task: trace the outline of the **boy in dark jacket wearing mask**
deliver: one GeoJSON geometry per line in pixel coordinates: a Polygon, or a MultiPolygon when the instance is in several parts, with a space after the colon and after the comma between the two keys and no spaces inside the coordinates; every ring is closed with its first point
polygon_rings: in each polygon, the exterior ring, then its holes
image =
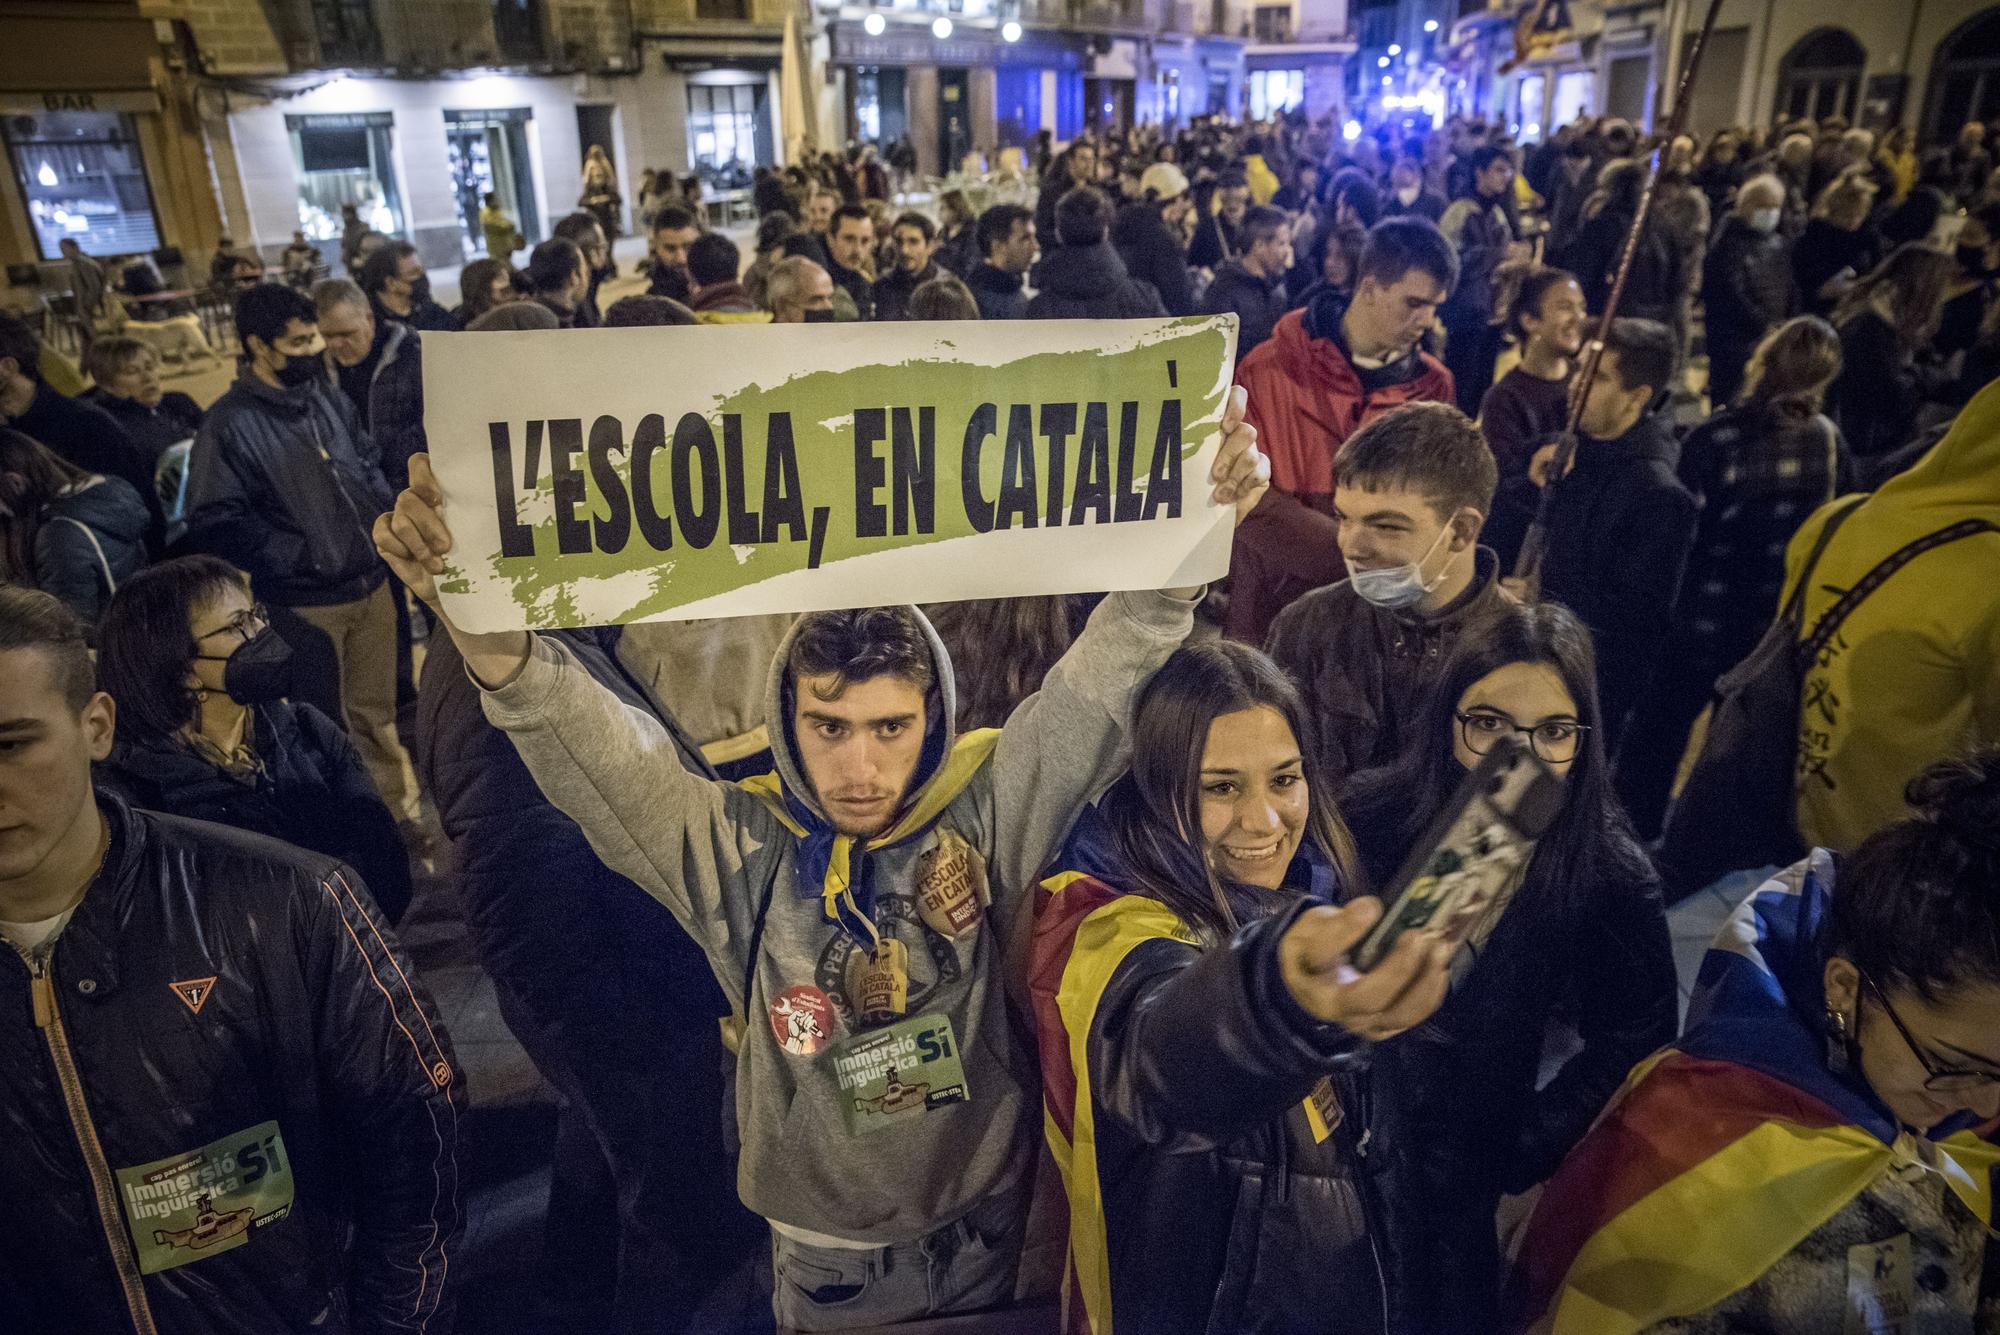
{"type": "Polygon", "coordinates": [[[1334,464],[1333,484],[1339,546],[1349,577],[1307,594],[1287,607],[1273,625],[1266,649],[1297,683],[1319,727],[1321,773],[1337,786],[1354,773],[1385,763],[1400,750],[1427,690],[1462,633],[1507,597],[1499,588],[1497,558],[1477,541],[1496,488],[1496,463],[1475,425],[1447,404],[1415,403],[1392,409],[1352,436],[1334,464]]]}
{"type": "MultiPolygon", "coordinates": [[[[1676,375],[1677,347],[1673,332],[1655,320],[1614,319],[1579,422],[1581,438],[1568,474],[1556,481],[1541,577],[1542,596],[1567,604],[1593,632],[1607,752],[1614,748],[1624,721],[1651,680],[1677,597],[1695,530],[1697,504],[1675,475],[1680,448],[1658,403],[1676,375]]],[[[1555,445],[1543,445],[1530,464],[1530,476],[1546,489],[1555,445]]]]}
{"type": "Polygon", "coordinates": [[[393,501],[375,449],[345,396],[329,388],[314,305],[304,294],[278,284],[259,284],[238,296],[235,319],[246,352],[237,382],[209,411],[190,454],[188,489],[190,547],[223,557],[249,573],[258,599],[288,609],[330,639],[340,682],[341,713],[380,793],[400,822],[415,823],[419,796],[409,762],[395,731],[395,611],[386,569],[374,552],[369,526],[393,501]]]}

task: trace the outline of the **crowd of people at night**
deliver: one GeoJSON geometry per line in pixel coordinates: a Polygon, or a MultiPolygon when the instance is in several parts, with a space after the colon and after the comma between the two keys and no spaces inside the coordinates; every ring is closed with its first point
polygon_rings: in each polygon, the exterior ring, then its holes
{"type": "MultiPolygon", "coordinates": [[[[608,160],[592,159],[582,206],[531,247],[493,203],[447,310],[413,244],[352,225],[333,275],[302,255],[289,282],[228,266],[238,373],[213,403],[166,389],[156,340],[88,330],[79,367],[16,316],[0,314],[0,1219],[0,1330],[30,1332],[448,1332],[464,1299],[468,1088],[443,1019],[395,931],[415,901],[447,895],[512,1032],[562,1106],[548,1235],[608,1219],[585,1275],[545,1291],[522,1328],[604,1333],[909,1330],[1399,1335],[1964,1333],[2000,1327],[2000,361],[2000,176],[1981,124],[1936,145],[1827,118],[1665,140],[1619,119],[1582,119],[1528,145],[1477,119],[1345,123],[1293,114],[1039,140],[1004,179],[920,191],[906,143],[756,170],[754,235],[720,227],[672,172],[638,187],[644,291],[610,299],[624,204],[608,160]],[[438,593],[453,539],[424,434],[424,347],[438,336],[644,327],[1226,315],[1238,334],[1211,495],[1236,513],[1228,576],[1212,585],[498,634],[460,628],[438,593]],[[1357,951],[1473,769],[1516,741],[1562,784],[1527,864],[1464,932],[1409,931],[1366,971],[1357,951]],[[1727,892],[1735,909],[1694,976],[1677,974],[1670,910],[1727,892]],[[869,1105],[847,1077],[885,1051],[957,1081],[946,1099],[897,1078],[869,1105]]],[[[78,251],[77,290],[108,280],[78,251]]]]}

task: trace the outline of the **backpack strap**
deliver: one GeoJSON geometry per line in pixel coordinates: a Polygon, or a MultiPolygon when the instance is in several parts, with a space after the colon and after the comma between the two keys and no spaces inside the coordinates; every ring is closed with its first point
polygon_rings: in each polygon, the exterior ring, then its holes
{"type": "Polygon", "coordinates": [[[1800,649],[1800,661],[1808,666],[1815,661],[1847,617],[1899,570],[1920,555],[1970,536],[1989,531],[2000,532],[2000,527],[1982,519],[1967,519],[1917,539],[1897,550],[1874,567],[1819,618],[1810,637],[1800,649]]]}
{"type": "Polygon", "coordinates": [[[1868,494],[1862,494],[1829,516],[1803,566],[1797,583],[1780,612],[1780,620],[1797,625],[1802,617],[1804,598],[1818,563],[1839,527],[1868,500],[1868,494]]]}
{"type": "Polygon", "coordinates": [[[69,516],[56,516],[57,521],[71,524],[83,533],[94,551],[100,564],[108,593],[115,594],[118,587],[117,581],[107,557],[95,532],[87,525],[69,516]]]}

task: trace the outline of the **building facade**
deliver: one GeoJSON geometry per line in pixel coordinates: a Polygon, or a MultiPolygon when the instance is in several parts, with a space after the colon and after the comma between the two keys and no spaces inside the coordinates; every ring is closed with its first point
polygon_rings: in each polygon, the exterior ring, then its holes
{"type": "MultiPolygon", "coordinates": [[[[1830,6],[1810,0],[1725,0],[1690,95],[1690,129],[1700,136],[1728,126],[1766,125],[1795,116],[1837,116],[1876,128],[1905,124],[1930,141],[1948,140],[1965,121],[2000,119],[2000,7],[1985,0],[1907,0],[1900,4],[1830,6]]],[[[1472,0],[1452,25],[1446,61],[1460,107],[1505,121],[1530,140],[1580,114],[1621,116],[1648,127],[1666,114],[1685,52],[1707,14],[1707,0],[1568,0],[1571,31],[1548,51],[1510,68],[1520,4],[1501,0],[1487,8],[1472,0]]]]}

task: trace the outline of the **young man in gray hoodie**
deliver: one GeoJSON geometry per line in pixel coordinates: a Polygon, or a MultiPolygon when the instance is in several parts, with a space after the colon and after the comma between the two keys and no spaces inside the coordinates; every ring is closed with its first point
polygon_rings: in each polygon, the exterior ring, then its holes
{"type": "MultiPolygon", "coordinates": [[[[1081,808],[1125,769],[1131,698],[1189,632],[1200,588],[1112,594],[1034,696],[1001,728],[955,737],[953,673],[945,648],[914,607],[806,614],[774,655],[766,697],[776,773],[736,785],[690,775],[657,720],[629,709],[587,675],[558,641],[524,632],[473,634],[455,628],[438,603],[434,580],[452,543],[426,456],[418,456],[395,510],[376,521],[376,544],[393,569],[436,610],[481,688],[488,720],[509,734],[545,795],[581,828],[603,861],[665,903],[701,947],[739,1018],[736,1115],[743,1146],[738,1190],[773,1225],[777,1323],[807,1332],[881,1325],[1002,1305],[1013,1299],[1039,1121],[1036,1064],[1008,1011],[1007,956],[1026,945],[1028,896],[1081,808]]],[[[1269,473],[1235,390],[1223,417],[1224,443],[1211,474],[1216,499],[1244,513],[1261,497],[1269,473]]]]}

